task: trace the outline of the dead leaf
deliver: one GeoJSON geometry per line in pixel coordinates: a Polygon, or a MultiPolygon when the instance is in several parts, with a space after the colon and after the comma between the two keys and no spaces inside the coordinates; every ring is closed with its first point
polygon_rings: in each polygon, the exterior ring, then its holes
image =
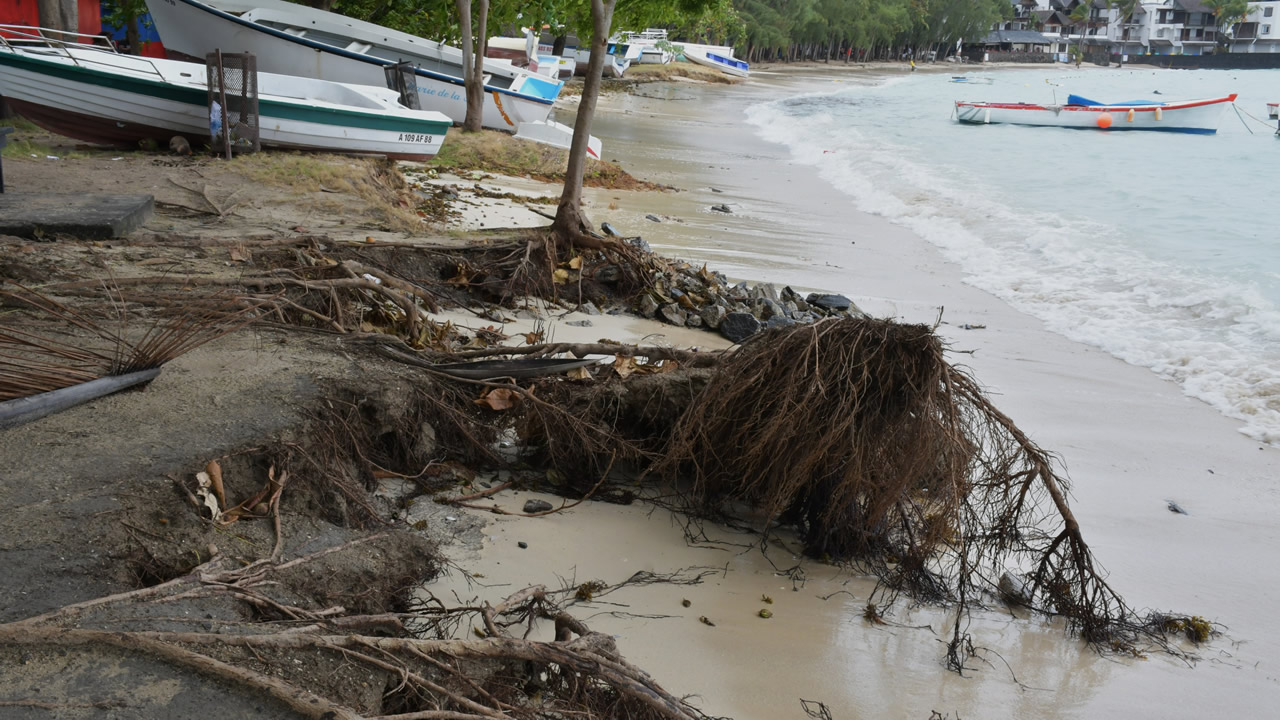
{"type": "Polygon", "coordinates": [[[700,616],[699,621],[704,624],[710,626],[714,628],[715,624],[705,616],[700,616]]]}
{"type": "Polygon", "coordinates": [[[556,284],[566,284],[569,280],[569,271],[562,268],[557,268],[553,273],[553,282],[556,284]]]}
{"type": "Polygon", "coordinates": [[[579,367],[571,370],[566,373],[570,379],[581,380],[590,379],[592,376],[586,367],[579,367]]]}
{"type": "Polygon", "coordinates": [[[241,247],[234,246],[229,249],[229,258],[234,262],[248,262],[251,258],[251,253],[247,250],[241,247]]]}
{"type": "Polygon", "coordinates": [[[540,343],[544,337],[544,333],[541,331],[534,331],[522,334],[527,344],[532,345],[540,343]]]}
{"type": "Polygon", "coordinates": [[[633,373],[637,371],[637,365],[634,358],[623,356],[618,356],[612,366],[619,376],[624,379],[633,373]]]}
{"type": "Polygon", "coordinates": [[[569,260],[567,264],[570,269],[577,270],[581,268],[582,264],[582,259],[580,255],[569,260]]]}
{"type": "Polygon", "coordinates": [[[376,242],[375,238],[371,236],[367,236],[365,240],[366,243],[372,243],[376,242]]]}
{"type": "Polygon", "coordinates": [[[220,464],[215,460],[211,460],[207,465],[205,471],[209,474],[211,488],[218,500],[221,507],[226,507],[227,505],[225,492],[220,464]]]}
{"type": "Polygon", "coordinates": [[[218,521],[221,516],[220,506],[216,497],[210,488],[211,484],[211,479],[207,472],[203,472],[196,473],[196,478],[198,485],[196,495],[199,499],[203,507],[209,510],[211,520],[218,521]]]}
{"type": "Polygon", "coordinates": [[[518,403],[518,395],[509,389],[501,388],[494,388],[485,393],[481,398],[475,400],[475,403],[489,408],[495,411],[504,411],[513,407],[518,403]]]}

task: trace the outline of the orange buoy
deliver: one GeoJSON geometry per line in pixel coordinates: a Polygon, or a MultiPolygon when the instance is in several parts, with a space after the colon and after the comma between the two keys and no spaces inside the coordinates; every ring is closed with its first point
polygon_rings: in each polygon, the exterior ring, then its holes
{"type": "Polygon", "coordinates": [[[1103,112],[1099,114],[1096,120],[1096,122],[1099,128],[1104,129],[1111,127],[1113,120],[1112,114],[1103,112]]]}

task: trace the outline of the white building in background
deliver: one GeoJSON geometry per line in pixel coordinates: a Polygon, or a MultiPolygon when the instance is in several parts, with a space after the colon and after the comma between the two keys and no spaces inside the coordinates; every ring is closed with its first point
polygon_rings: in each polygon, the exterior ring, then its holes
{"type": "Polygon", "coordinates": [[[1245,19],[1229,29],[1219,28],[1212,11],[1199,0],[1162,0],[1140,3],[1130,17],[1122,17],[1119,7],[1108,7],[1106,0],[1011,0],[1013,16],[997,25],[994,30],[1017,30],[1039,32],[1045,35],[1051,52],[1060,53],[1082,41],[1087,50],[1095,51],[1104,49],[1111,54],[1197,55],[1226,51],[1234,53],[1280,53],[1280,0],[1251,2],[1245,19]],[[1075,24],[1068,15],[1080,4],[1090,5],[1089,20],[1075,24]]]}
{"type": "Polygon", "coordinates": [[[1232,53],[1271,53],[1280,52],[1280,1],[1250,2],[1250,10],[1245,19],[1234,28],[1234,32],[1230,34],[1229,48],[1232,53]]]}

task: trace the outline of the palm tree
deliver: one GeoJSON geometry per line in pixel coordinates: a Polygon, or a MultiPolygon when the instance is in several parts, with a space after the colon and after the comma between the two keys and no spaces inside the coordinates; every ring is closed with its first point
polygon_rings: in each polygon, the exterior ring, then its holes
{"type": "Polygon", "coordinates": [[[1081,65],[1084,57],[1083,44],[1085,32],[1091,12],[1091,2],[1082,2],[1073,9],[1068,17],[1073,23],[1075,27],[1079,28],[1080,36],[1075,53],[1077,68],[1081,65]]]}
{"type": "Polygon", "coordinates": [[[1119,11],[1119,21],[1121,25],[1121,36],[1122,42],[1120,55],[1120,65],[1123,65],[1124,51],[1124,27],[1132,18],[1135,13],[1141,6],[1141,0],[1119,0],[1114,4],[1119,11]]]}
{"type": "Polygon", "coordinates": [[[1224,36],[1229,37],[1234,26],[1245,18],[1250,11],[1248,0],[1204,0],[1204,6],[1212,10],[1216,25],[1220,31],[1218,35],[1218,44],[1225,46],[1229,45],[1229,40],[1223,40],[1224,36]]]}

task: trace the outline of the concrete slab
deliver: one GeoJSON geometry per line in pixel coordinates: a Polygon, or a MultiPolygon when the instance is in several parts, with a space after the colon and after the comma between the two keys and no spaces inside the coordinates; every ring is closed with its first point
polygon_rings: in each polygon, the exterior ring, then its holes
{"type": "Polygon", "coordinates": [[[35,239],[51,239],[58,234],[87,239],[106,239],[124,236],[143,225],[152,215],[154,210],[154,196],[148,195],[74,194],[54,193],[0,193],[0,233],[35,239]]]}

